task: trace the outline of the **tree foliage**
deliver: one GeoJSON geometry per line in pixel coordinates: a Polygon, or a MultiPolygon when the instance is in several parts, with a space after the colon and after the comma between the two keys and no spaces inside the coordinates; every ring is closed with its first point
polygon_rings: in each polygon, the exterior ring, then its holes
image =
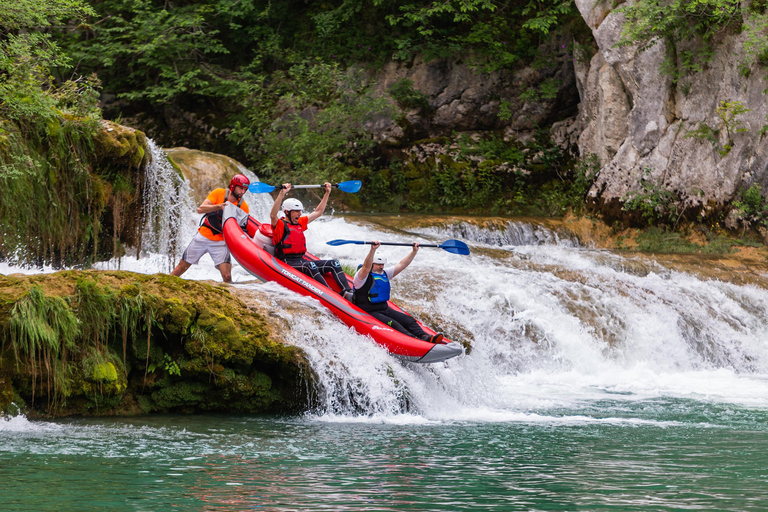
{"type": "Polygon", "coordinates": [[[667,42],[667,59],[662,65],[662,71],[676,79],[685,74],[700,72],[702,68],[714,55],[713,42],[716,35],[727,30],[744,30],[747,34],[745,41],[746,58],[742,65],[742,72],[747,72],[750,65],[756,61],[768,64],[768,45],[766,35],[768,31],[768,18],[765,13],[766,1],[743,2],[736,0],[639,0],[618,8],[626,17],[620,45],[637,44],[641,50],[646,50],[660,41],[667,42]]]}
{"type": "Polygon", "coordinates": [[[231,137],[245,146],[248,155],[260,161],[262,170],[270,175],[281,178],[313,178],[317,176],[338,179],[345,177],[348,165],[360,165],[366,155],[375,145],[371,133],[365,126],[379,116],[392,114],[392,105],[382,97],[375,96],[360,76],[346,74],[335,64],[327,64],[316,59],[297,63],[285,72],[277,71],[267,80],[263,79],[253,82],[241,105],[245,116],[245,120],[236,124],[231,137]]]}
{"type": "Polygon", "coordinates": [[[56,69],[68,68],[71,61],[54,39],[52,32],[71,20],[81,19],[94,14],[93,9],[82,0],[50,0],[43,2],[32,0],[0,0],[0,116],[27,124],[47,121],[64,113],[84,118],[97,116],[96,100],[99,83],[96,77],[73,77],[69,80],[57,80],[53,75],[56,69]]]}
{"type": "MultiPolygon", "coordinates": [[[[515,2],[499,2],[492,0],[450,0],[430,2],[406,2],[400,5],[397,13],[386,16],[389,23],[404,30],[402,34],[395,38],[396,49],[393,57],[406,60],[421,52],[428,57],[445,57],[463,52],[475,52],[483,61],[482,66],[484,70],[500,69],[531,58],[540,38],[548,35],[553,28],[575,14],[573,3],[568,0],[534,0],[515,2]]],[[[384,0],[375,0],[380,4],[384,0]]]]}

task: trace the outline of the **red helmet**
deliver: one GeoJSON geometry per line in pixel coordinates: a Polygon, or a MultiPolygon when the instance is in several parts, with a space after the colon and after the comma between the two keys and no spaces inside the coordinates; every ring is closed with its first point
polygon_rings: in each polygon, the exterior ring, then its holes
{"type": "Polygon", "coordinates": [[[240,186],[247,189],[250,184],[249,178],[242,174],[236,174],[232,179],[229,186],[229,191],[234,191],[235,186],[240,186]]]}

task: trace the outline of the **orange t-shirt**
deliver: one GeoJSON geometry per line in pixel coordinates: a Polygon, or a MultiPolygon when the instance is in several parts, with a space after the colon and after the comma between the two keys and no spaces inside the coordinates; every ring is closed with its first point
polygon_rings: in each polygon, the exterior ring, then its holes
{"type": "MultiPolygon", "coordinates": [[[[212,191],[206,198],[213,204],[223,204],[227,190],[223,188],[219,188],[212,191]]],[[[223,241],[224,239],[223,234],[213,234],[210,228],[203,225],[198,229],[199,233],[212,241],[223,241]]],[[[240,206],[240,208],[249,214],[249,206],[244,200],[240,206]]],[[[238,202],[232,193],[230,193],[228,201],[236,205],[238,202]]]]}

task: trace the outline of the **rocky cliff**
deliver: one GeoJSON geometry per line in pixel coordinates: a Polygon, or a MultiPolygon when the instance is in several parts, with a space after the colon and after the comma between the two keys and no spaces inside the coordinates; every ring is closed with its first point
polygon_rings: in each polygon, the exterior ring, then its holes
{"type": "Polygon", "coordinates": [[[686,217],[704,219],[727,211],[731,202],[752,185],[768,186],[768,139],[764,136],[768,106],[765,100],[765,70],[759,63],[746,68],[744,43],[747,35],[736,30],[723,30],[715,36],[713,56],[700,71],[674,79],[660,70],[669,50],[678,63],[696,42],[679,42],[671,49],[663,39],[644,51],[637,46],[618,46],[625,20],[624,14],[614,9],[614,3],[598,0],[576,0],[577,7],[594,35],[599,51],[587,62],[575,59],[575,72],[581,100],[577,117],[554,128],[561,138],[576,143],[582,156],[592,154],[599,156],[601,169],[588,196],[606,213],[619,214],[622,200],[639,190],[642,178],[671,193],[685,209],[686,217]]]}
{"type": "Polygon", "coordinates": [[[471,59],[439,59],[427,60],[420,56],[411,62],[393,61],[371,75],[370,79],[380,93],[399,98],[393,88],[404,79],[412,83],[413,90],[424,96],[424,108],[409,108],[405,104],[405,122],[398,125],[391,119],[381,120],[380,125],[371,127],[380,139],[404,144],[414,139],[447,136],[457,132],[489,131],[493,130],[504,131],[508,137],[523,138],[538,128],[546,126],[575,114],[579,101],[572,63],[570,33],[559,32],[539,48],[543,61],[535,65],[485,72],[473,65],[471,59]],[[538,90],[544,82],[552,87],[548,94],[539,94],[538,90]],[[508,109],[509,119],[502,113],[501,109],[508,109]]]}

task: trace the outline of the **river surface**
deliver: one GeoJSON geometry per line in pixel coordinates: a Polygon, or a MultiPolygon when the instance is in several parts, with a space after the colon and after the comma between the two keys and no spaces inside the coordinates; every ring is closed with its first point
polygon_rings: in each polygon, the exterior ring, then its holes
{"type": "Polygon", "coordinates": [[[605,397],[568,409],[544,408],[537,412],[476,412],[474,421],[429,420],[418,415],[383,419],[312,416],[286,418],[258,417],[170,416],[122,419],[88,419],[32,423],[16,417],[0,429],[0,491],[4,511],[110,510],[115,511],[206,510],[542,510],[765,510],[768,502],[766,412],[761,409],[716,404],[702,399],[639,398],[595,392],[605,397]]]}
{"type": "MultiPolygon", "coordinates": [[[[312,409],[293,417],[167,416],[30,421],[22,416],[0,422],[0,511],[106,510],[125,511],[205,510],[618,510],[699,510],[768,511],[768,278],[759,270],[731,280],[722,269],[710,274],[704,259],[689,267],[650,256],[595,250],[574,237],[532,223],[511,221],[498,230],[450,219],[425,226],[405,219],[389,223],[329,215],[310,225],[309,250],[353,266],[364,257],[366,247],[324,245],[332,239],[438,242],[453,237],[465,239],[473,253],[465,258],[436,249],[422,249],[410,267],[393,282],[393,296],[415,315],[468,346],[467,354],[436,365],[405,364],[337,321],[315,301],[295,295],[274,284],[261,284],[236,265],[233,289],[254,293],[290,327],[284,338],[304,348],[319,380],[312,409]]],[[[144,254],[98,265],[142,272],[168,271],[174,260],[152,250],[159,244],[147,233],[144,254]]],[[[207,256],[183,278],[221,280],[207,256]]],[[[267,218],[269,199],[249,197],[255,217],[267,218]]],[[[389,247],[380,249],[394,263],[410,249],[389,247]]],[[[192,221],[172,249],[180,252],[196,226],[192,221]]],[[[0,267],[2,273],[29,270],[0,267]]]]}

